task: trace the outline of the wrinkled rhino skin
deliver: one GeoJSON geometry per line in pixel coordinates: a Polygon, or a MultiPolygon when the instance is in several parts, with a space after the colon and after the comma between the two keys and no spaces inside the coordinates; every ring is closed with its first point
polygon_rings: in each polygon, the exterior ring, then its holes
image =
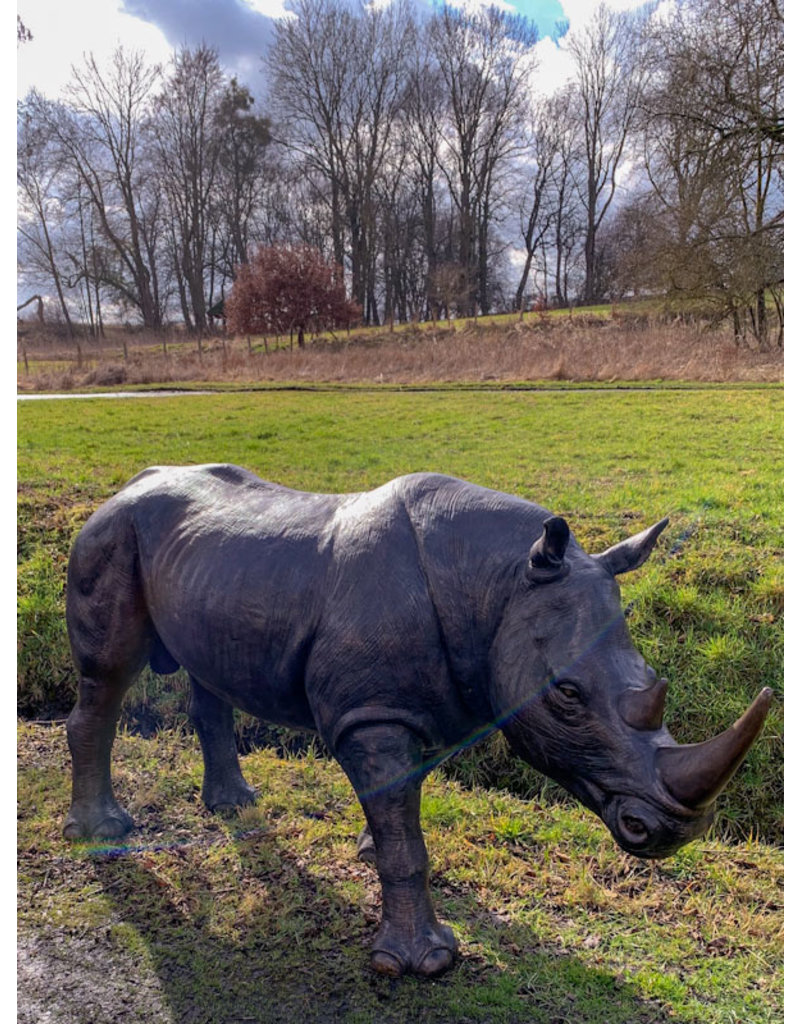
{"type": "Polygon", "coordinates": [[[667,520],[593,557],[581,550],[564,520],[525,500],[434,473],[404,476],[366,494],[306,494],[266,482],[236,466],[147,468],[93,514],[77,538],[67,572],[67,622],[74,660],[80,676],[78,701],[67,723],[73,767],[73,802],[64,826],[67,838],[119,837],[133,824],[113,796],[110,771],[111,749],[123,694],[147,662],[162,674],[183,666],[192,680],[191,717],[199,733],[204,759],[203,799],[212,810],[252,803],[255,793],[242,777],[234,744],[232,705],[280,725],[317,731],[343,767],[361,801],[368,827],[358,841],[362,857],[375,859],[382,886],[384,915],[371,954],[375,971],[435,975],[452,966],[457,947],[451,930],[436,920],[428,889],[428,858],[418,820],[423,777],[435,764],[492,728],[502,729],[516,753],[568,789],[602,818],[621,847],[642,857],[665,856],[709,827],[716,797],[761,729],[771,695],[765,688],[734,727],[704,744],[677,745],[662,724],[665,688],[632,645],[622,614],[616,576],[645,562],[667,520]]]}

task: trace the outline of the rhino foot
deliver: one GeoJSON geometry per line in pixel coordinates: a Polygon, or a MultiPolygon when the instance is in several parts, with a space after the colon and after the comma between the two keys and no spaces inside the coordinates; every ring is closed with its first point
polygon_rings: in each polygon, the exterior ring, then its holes
{"type": "Polygon", "coordinates": [[[436,922],[425,927],[422,931],[409,941],[395,928],[383,923],[371,952],[371,968],[377,972],[392,977],[398,977],[409,972],[422,977],[434,977],[451,968],[455,960],[458,945],[451,929],[436,922]]]}
{"type": "Polygon", "coordinates": [[[376,864],[377,860],[374,841],[369,828],[365,826],[357,838],[356,853],[358,860],[367,863],[376,864]]]}
{"type": "Polygon", "coordinates": [[[114,801],[95,808],[72,807],[63,825],[63,835],[67,840],[74,841],[92,839],[119,839],[126,835],[133,827],[133,818],[114,801]]]}
{"type": "Polygon", "coordinates": [[[213,812],[225,814],[233,813],[236,809],[254,804],[257,798],[256,790],[243,780],[226,780],[226,782],[210,785],[204,785],[202,797],[207,808],[213,812]]]}

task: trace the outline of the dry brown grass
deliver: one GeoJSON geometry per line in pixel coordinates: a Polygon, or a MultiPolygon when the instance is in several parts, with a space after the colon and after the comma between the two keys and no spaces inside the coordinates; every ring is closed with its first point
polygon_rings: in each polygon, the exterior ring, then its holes
{"type": "Polygon", "coordinates": [[[19,386],[21,390],[71,390],[89,387],[179,383],[191,381],[427,384],[436,382],[545,381],[565,380],[593,382],[672,380],[711,382],[782,381],[784,353],[778,348],[763,353],[746,345],[734,345],[729,331],[715,331],[693,325],[592,317],[552,319],[542,317],[522,322],[477,321],[457,330],[447,327],[408,328],[394,333],[374,330],[348,340],[319,340],[301,349],[264,352],[262,345],[250,351],[244,339],[205,339],[201,354],[195,341],[171,342],[165,356],[160,340],[144,338],[129,339],[127,361],[119,348],[97,352],[85,346],[83,365],[78,367],[75,350],[62,340],[45,342],[27,337],[28,373],[20,363],[19,386]]]}

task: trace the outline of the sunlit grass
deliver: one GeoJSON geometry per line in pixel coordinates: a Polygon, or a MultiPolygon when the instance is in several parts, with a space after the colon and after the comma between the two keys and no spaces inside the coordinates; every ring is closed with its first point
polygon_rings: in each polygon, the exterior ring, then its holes
{"type": "Polygon", "coordinates": [[[312,757],[280,758],[266,749],[243,758],[244,772],[261,794],[257,804],[228,819],[209,814],[200,802],[201,760],[195,739],[164,732],[152,741],[123,734],[114,746],[114,775],[119,796],[136,813],[137,827],[124,844],[65,845],[59,827],[69,801],[68,757],[63,727],[21,726],[19,733],[19,923],[21,934],[48,936],[63,950],[91,935],[99,957],[105,948],[131,958],[135,969],[156,977],[174,1020],[190,1020],[201,1006],[206,1020],[391,1022],[450,1021],[502,1024],[598,1023],[770,1024],[780,1017],[782,996],[782,868],[780,852],[753,842],[731,847],[718,842],[693,843],[664,863],[643,863],[619,852],[600,823],[583,810],[525,802],[505,793],[463,788],[437,772],[425,785],[422,820],[431,857],[433,897],[440,916],[455,928],[462,954],[453,972],[435,983],[378,979],[367,970],[368,949],[381,913],[376,871],[355,859],[355,839],[364,819],[346,778],[335,763],[312,757]]]}

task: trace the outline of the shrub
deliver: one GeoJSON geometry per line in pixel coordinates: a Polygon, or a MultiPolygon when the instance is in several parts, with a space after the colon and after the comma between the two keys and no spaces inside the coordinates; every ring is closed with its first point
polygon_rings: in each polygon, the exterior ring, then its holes
{"type": "Polygon", "coordinates": [[[251,262],[240,266],[232,293],[225,306],[228,332],[234,334],[257,335],[281,334],[297,332],[299,346],[303,346],[305,332],[323,330],[358,322],[361,314],[360,307],[347,299],[340,268],[326,261],[317,250],[309,246],[260,247],[251,262]]]}

